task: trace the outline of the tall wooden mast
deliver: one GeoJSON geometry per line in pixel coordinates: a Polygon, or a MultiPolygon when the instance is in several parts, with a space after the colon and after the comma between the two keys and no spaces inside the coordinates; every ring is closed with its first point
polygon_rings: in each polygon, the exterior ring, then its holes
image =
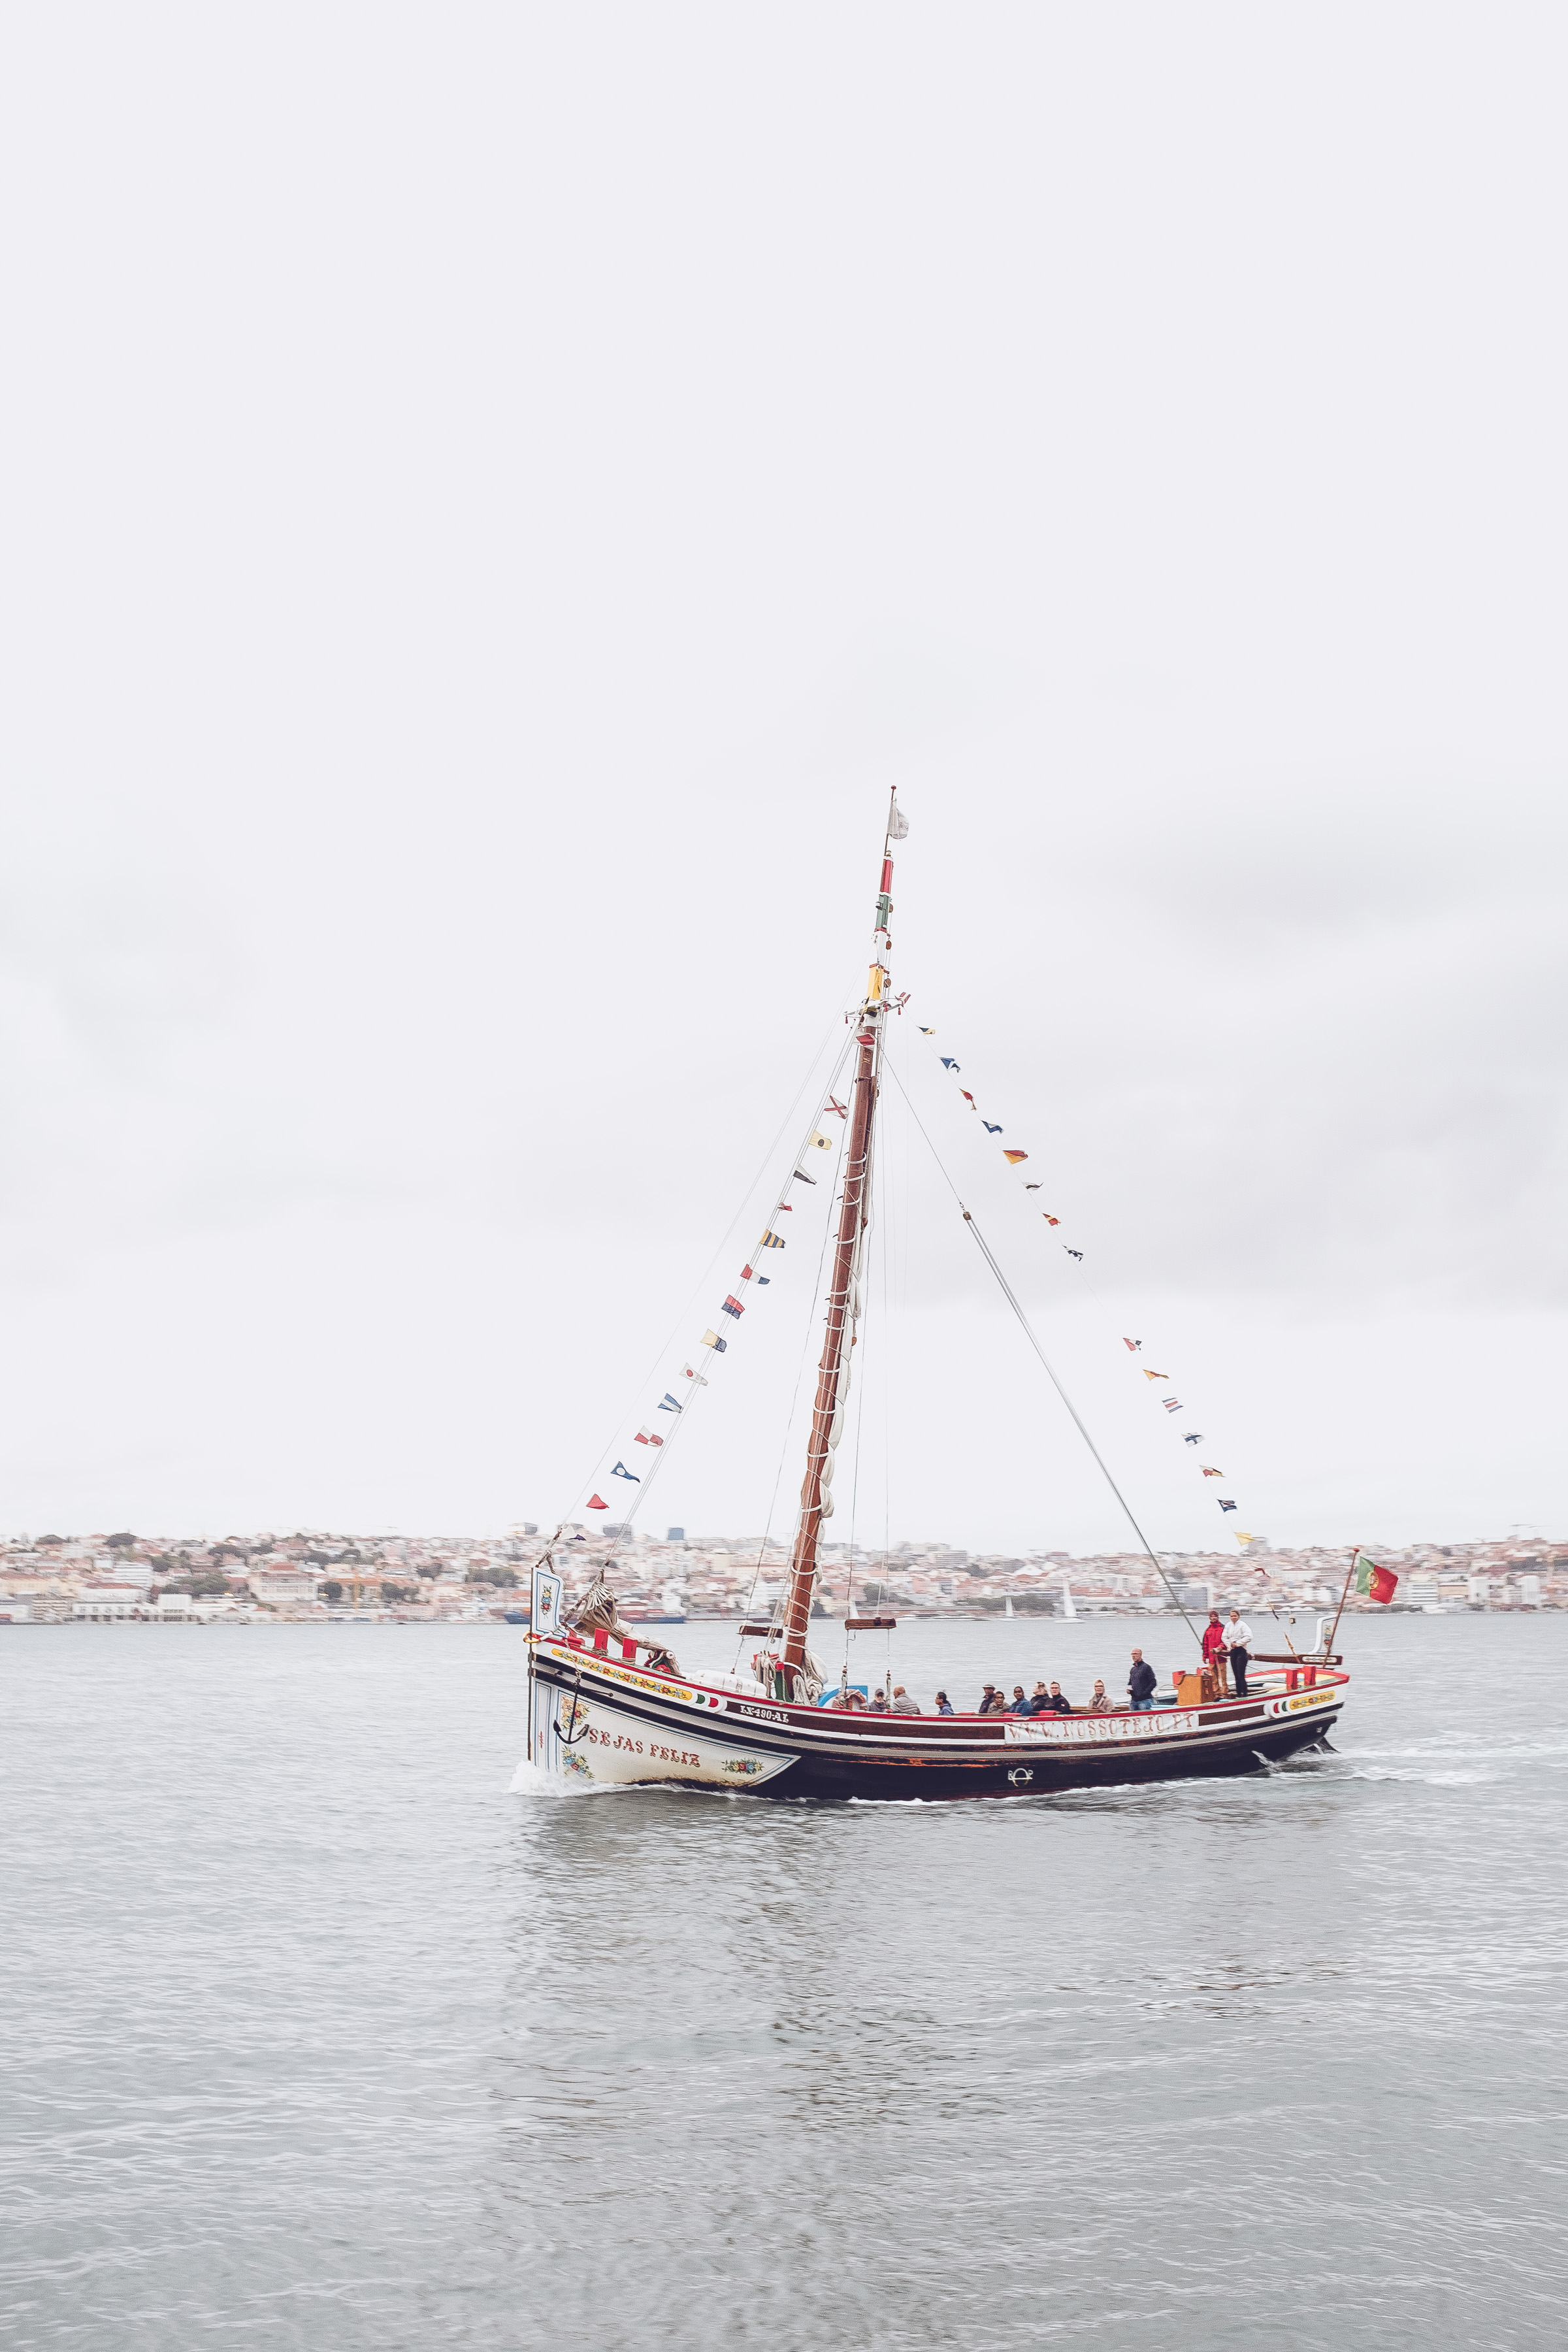
{"type": "Polygon", "coordinates": [[[862,1242],[869,1218],[875,1117],[884,1033],[889,1001],[891,841],[908,829],[896,809],[896,797],[890,800],[867,998],[859,1010],[857,1063],[842,1171],[843,1185],[837,1237],[826,1296],[826,1324],[778,1657],[792,1685],[804,1660],[823,1518],[831,1513],[832,1463],[842,1430],[855,1325],[860,1311],[859,1281],[862,1242]]]}

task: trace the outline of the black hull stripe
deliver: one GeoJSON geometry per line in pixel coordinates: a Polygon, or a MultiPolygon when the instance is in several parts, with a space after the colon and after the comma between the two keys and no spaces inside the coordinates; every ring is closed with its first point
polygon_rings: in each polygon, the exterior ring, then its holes
{"type": "Polygon", "coordinates": [[[907,1762],[889,1764],[880,1769],[850,1760],[837,1765],[809,1758],[749,1792],[760,1799],[942,1802],[970,1799],[1037,1796],[1122,1788],[1140,1783],[1246,1775],[1285,1759],[1321,1738],[1324,1726],[1288,1721],[1248,1741],[1219,1748],[1192,1742],[1180,1753],[1169,1747],[1089,1756],[1052,1754],[1037,1762],[956,1767],[945,1759],[923,1767],[907,1762]]]}

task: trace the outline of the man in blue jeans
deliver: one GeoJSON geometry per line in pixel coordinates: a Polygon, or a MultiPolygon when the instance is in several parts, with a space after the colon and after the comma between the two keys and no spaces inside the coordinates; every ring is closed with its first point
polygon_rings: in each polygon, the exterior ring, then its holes
{"type": "Polygon", "coordinates": [[[1157,1679],[1153,1667],[1144,1661],[1142,1648],[1133,1648],[1131,1654],[1132,1663],[1128,1680],[1128,1685],[1132,1711],[1152,1711],[1157,1679]]]}

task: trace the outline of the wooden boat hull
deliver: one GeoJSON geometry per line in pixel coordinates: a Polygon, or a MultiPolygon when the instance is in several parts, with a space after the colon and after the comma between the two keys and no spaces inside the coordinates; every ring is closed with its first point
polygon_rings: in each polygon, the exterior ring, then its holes
{"type": "Polygon", "coordinates": [[[1338,1672],[1294,1691],[1268,1682],[1248,1699],[1147,1713],[1028,1718],[852,1716],[792,1706],[652,1670],[630,1656],[546,1639],[531,1643],[530,1757],[534,1764],[563,1778],[602,1786],[677,1784],[776,1798],[903,1801],[1016,1796],[1191,1777],[1224,1777],[1259,1770],[1321,1740],[1342,1711],[1348,1678],[1338,1672]]]}

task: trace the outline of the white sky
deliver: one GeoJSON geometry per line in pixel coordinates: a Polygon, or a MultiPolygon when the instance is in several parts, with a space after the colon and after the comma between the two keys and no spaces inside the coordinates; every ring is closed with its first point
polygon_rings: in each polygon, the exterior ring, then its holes
{"type": "MultiPolygon", "coordinates": [[[[1125,1328],[1177,1378],[1250,1528],[1328,1543],[1567,1528],[1563,1201],[1564,17],[1550,6],[1247,5],[157,6],[13,11],[0,49],[5,311],[3,756],[0,1525],[13,1529],[479,1528],[556,1515],[626,1445],[754,1237],[708,1266],[824,1030],[862,967],[887,783],[897,778],[912,824],[895,884],[898,975],[1088,1241],[1104,1321],[1071,1306],[1058,1257],[919,1061],[910,1082],[1164,1544],[1216,1540],[1215,1503],[1118,1351],[1125,1328]]],[[[911,1157],[887,1398],[867,1338],[876,1533],[1084,1549],[1123,1540],[1040,1377],[911,1157]]],[[[651,1522],[753,1531],[766,1514],[801,1338],[808,1251],[795,1249],[663,1472],[651,1522]]]]}

